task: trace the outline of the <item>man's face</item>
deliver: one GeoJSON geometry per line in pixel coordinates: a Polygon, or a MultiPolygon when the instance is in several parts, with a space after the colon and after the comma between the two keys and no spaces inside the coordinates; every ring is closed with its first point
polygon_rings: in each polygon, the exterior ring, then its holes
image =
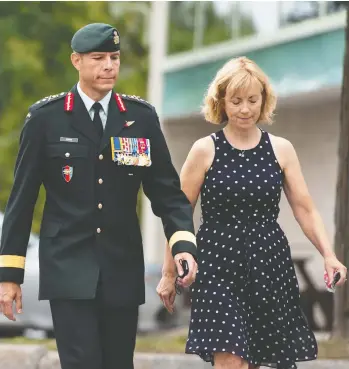
{"type": "Polygon", "coordinates": [[[85,86],[101,93],[110,91],[114,86],[119,75],[120,61],[120,50],[115,52],[94,52],[83,54],[73,53],[71,59],[74,66],[79,72],[80,79],[81,83],[85,86]]]}

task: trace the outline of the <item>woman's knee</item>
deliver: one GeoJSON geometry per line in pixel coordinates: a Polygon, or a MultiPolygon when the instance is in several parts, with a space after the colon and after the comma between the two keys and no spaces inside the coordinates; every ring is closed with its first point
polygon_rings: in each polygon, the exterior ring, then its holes
{"type": "Polygon", "coordinates": [[[217,369],[248,369],[248,364],[245,360],[238,356],[228,353],[216,353],[214,356],[214,368],[217,369]]]}

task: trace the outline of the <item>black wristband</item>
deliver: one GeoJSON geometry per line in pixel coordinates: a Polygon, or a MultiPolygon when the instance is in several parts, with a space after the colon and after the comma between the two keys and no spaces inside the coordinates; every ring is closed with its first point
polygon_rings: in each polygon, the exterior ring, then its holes
{"type": "Polygon", "coordinates": [[[1,267],[0,270],[0,283],[3,282],[12,282],[18,284],[22,284],[24,279],[24,269],[20,268],[6,267],[1,267]]]}
{"type": "Polygon", "coordinates": [[[197,250],[196,245],[189,241],[177,241],[173,246],[171,250],[173,258],[176,254],[186,252],[191,254],[194,258],[197,263],[197,250]]]}

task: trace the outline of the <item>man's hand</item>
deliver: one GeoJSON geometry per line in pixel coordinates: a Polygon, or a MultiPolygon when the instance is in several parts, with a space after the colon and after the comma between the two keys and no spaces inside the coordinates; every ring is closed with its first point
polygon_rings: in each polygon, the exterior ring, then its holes
{"type": "Polygon", "coordinates": [[[189,253],[183,252],[185,253],[182,253],[176,254],[174,258],[177,269],[178,276],[182,276],[184,273],[183,269],[179,261],[182,259],[187,261],[189,269],[189,273],[183,278],[179,278],[178,280],[178,284],[183,287],[188,287],[195,281],[197,270],[197,264],[194,259],[192,255],[189,253]]]}
{"type": "Polygon", "coordinates": [[[16,318],[13,311],[13,302],[15,302],[16,307],[16,311],[18,314],[22,313],[22,294],[20,285],[12,282],[2,282],[0,285],[0,310],[9,320],[16,321],[16,318]]]}

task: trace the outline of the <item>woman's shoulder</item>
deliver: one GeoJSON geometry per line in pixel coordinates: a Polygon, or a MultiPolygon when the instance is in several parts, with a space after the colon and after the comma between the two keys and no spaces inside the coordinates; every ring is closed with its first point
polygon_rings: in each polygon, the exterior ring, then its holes
{"type": "Polygon", "coordinates": [[[194,153],[200,155],[204,155],[211,154],[213,149],[214,152],[214,143],[213,139],[210,135],[201,138],[194,142],[194,143],[191,150],[194,153]]]}
{"type": "Polygon", "coordinates": [[[291,142],[285,138],[280,136],[278,136],[268,133],[270,140],[271,143],[274,149],[277,149],[283,151],[287,151],[287,152],[291,150],[292,152],[294,149],[294,148],[291,142]]]}
{"type": "Polygon", "coordinates": [[[212,164],[213,159],[215,155],[215,148],[213,139],[209,136],[203,137],[194,142],[188,156],[187,161],[195,163],[197,167],[202,167],[205,171],[205,172],[209,169],[212,164]]]}
{"type": "Polygon", "coordinates": [[[274,151],[274,153],[282,169],[285,169],[289,164],[289,163],[293,162],[297,159],[297,155],[295,150],[294,147],[291,142],[283,137],[277,136],[270,134],[269,135],[270,141],[274,151]]]}

